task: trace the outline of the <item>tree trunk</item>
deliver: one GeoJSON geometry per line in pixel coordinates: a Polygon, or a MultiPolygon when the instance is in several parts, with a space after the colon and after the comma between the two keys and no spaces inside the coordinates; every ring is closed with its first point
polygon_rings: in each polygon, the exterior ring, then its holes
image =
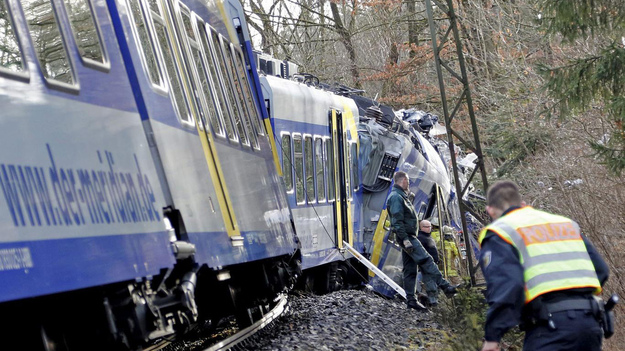
{"type": "Polygon", "coordinates": [[[361,89],[360,75],[357,65],[356,57],[356,53],[353,45],[351,35],[344,25],[340,15],[338,7],[336,2],[331,2],[330,5],[334,21],[334,26],[341,39],[340,39],[343,44],[347,50],[350,61],[350,69],[353,81],[352,83],[355,89],[361,89]]]}

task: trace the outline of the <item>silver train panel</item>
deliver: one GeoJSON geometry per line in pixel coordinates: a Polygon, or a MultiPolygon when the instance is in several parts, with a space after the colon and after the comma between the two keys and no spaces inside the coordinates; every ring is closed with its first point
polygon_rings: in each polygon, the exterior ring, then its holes
{"type": "MultiPolygon", "coordinates": [[[[358,119],[358,109],[353,100],[297,82],[270,76],[260,76],[264,96],[270,100],[271,118],[280,154],[284,158],[281,138],[286,133],[292,135],[301,135],[303,139],[308,136],[315,138],[319,137],[325,140],[330,137],[330,111],[335,110],[342,114],[344,136],[348,142],[358,143],[355,118],[358,119]]],[[[319,201],[315,199],[302,202],[297,200],[294,191],[290,190],[288,195],[294,218],[297,234],[302,244],[303,268],[308,268],[337,260],[345,259],[345,255],[341,254],[338,249],[343,244],[337,243],[336,224],[336,202],[319,201]]],[[[342,228],[343,240],[362,241],[359,207],[354,206],[353,196],[349,203],[350,220],[347,228],[342,228]]],[[[326,184],[328,179],[326,174],[326,184]]]]}
{"type": "Polygon", "coordinates": [[[205,158],[202,152],[202,147],[198,136],[182,129],[172,127],[153,120],[152,124],[159,145],[165,145],[159,148],[161,159],[166,170],[168,183],[172,193],[172,198],[177,208],[185,214],[185,225],[188,232],[224,232],[225,228],[214,188],[210,180],[205,158]]]}

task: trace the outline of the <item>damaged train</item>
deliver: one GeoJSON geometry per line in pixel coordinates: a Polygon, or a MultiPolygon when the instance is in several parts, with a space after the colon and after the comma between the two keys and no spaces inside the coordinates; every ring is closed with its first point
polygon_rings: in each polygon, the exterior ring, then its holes
{"type": "MultiPolygon", "coordinates": [[[[451,181],[449,150],[447,143],[440,138],[443,129],[431,115],[412,111],[394,111],[389,107],[362,96],[362,92],[342,86],[324,84],[312,75],[297,73],[297,66],[290,62],[278,60],[256,51],[256,65],[260,71],[260,85],[274,133],[290,206],[294,215],[296,231],[302,245],[302,265],[308,287],[320,293],[365,280],[375,291],[393,297],[398,293],[372,273],[362,268],[343,246],[344,240],[401,286],[401,249],[388,232],[386,201],[392,187],[393,173],[404,170],[409,176],[413,203],[420,219],[430,219],[441,228],[448,226],[456,233],[454,239],[460,248],[465,247],[461,234],[460,210],[451,181]]],[[[468,156],[463,163],[467,169],[475,166],[468,156]]]]}
{"type": "Polygon", "coordinates": [[[415,204],[421,218],[439,218],[441,224],[458,228],[458,212],[446,162],[439,154],[445,146],[383,106],[347,88],[325,86],[310,76],[297,73],[293,64],[262,59],[253,53],[243,10],[238,0],[0,0],[0,188],[0,314],[0,336],[19,340],[25,350],[139,350],[197,327],[214,327],[223,317],[235,315],[240,327],[254,323],[276,304],[277,298],[299,282],[322,294],[365,281],[382,293],[393,295],[346,252],[344,241],[389,274],[398,267],[399,248],[385,230],[385,200],[392,185],[392,174],[399,169],[409,174],[415,204]]]}
{"type": "Polygon", "coordinates": [[[188,330],[199,322],[204,327],[216,324],[223,316],[236,315],[240,325],[250,324],[274,304],[277,296],[293,285],[300,271],[300,253],[285,192],[274,161],[272,139],[266,128],[253,80],[256,69],[248,70],[251,43],[239,1],[161,0],[0,0],[0,123],[0,224],[0,315],[0,333],[4,340],[18,340],[22,349],[48,351],[137,349],[188,330]]]}

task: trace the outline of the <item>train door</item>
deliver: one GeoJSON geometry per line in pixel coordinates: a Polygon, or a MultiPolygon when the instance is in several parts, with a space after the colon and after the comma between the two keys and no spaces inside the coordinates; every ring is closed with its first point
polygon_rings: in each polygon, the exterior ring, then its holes
{"type": "Polygon", "coordinates": [[[331,163],[333,171],[329,176],[330,180],[334,181],[336,192],[336,198],[334,204],[335,230],[335,236],[338,248],[343,248],[343,239],[353,245],[353,227],[351,211],[351,200],[353,195],[351,185],[349,149],[347,134],[344,125],[342,112],[332,109],[329,114],[329,121],[332,149],[332,155],[328,155],[331,163]]]}

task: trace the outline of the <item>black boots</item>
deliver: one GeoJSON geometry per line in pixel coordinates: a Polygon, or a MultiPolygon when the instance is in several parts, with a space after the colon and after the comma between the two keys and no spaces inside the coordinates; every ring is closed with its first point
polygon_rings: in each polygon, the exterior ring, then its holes
{"type": "Polygon", "coordinates": [[[450,285],[443,289],[443,291],[448,298],[450,298],[454,296],[457,292],[458,288],[460,285],[450,285]]]}
{"type": "Polygon", "coordinates": [[[407,306],[409,309],[413,309],[419,311],[427,311],[427,308],[420,304],[415,300],[408,300],[407,302],[407,306]]]}

